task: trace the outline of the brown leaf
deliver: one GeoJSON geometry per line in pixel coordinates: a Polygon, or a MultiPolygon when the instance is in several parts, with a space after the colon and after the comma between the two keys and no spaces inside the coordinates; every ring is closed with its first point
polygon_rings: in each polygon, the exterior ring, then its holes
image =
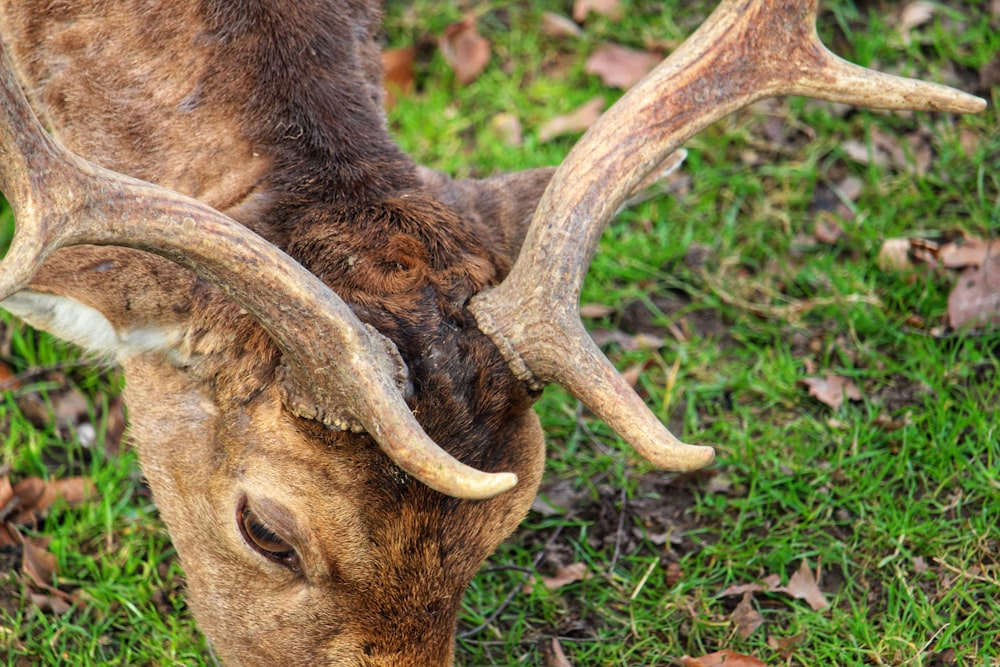
{"type": "Polygon", "coordinates": [[[622,377],[629,385],[635,389],[642,374],[646,368],[646,362],[641,362],[631,366],[620,373],[622,377]]]}
{"type": "Polygon", "coordinates": [[[973,266],[977,267],[982,265],[994,256],[1000,256],[1000,238],[994,239],[990,242],[974,237],[967,236],[942,244],[938,251],[937,257],[942,266],[951,269],[961,269],[973,266]]]}
{"type": "Polygon", "coordinates": [[[7,504],[14,496],[14,492],[9,480],[8,474],[3,474],[0,478],[0,511],[1,513],[7,504]]]}
{"type": "Polygon", "coordinates": [[[19,533],[16,537],[14,532],[18,532],[16,526],[8,522],[0,523],[0,549],[13,546],[17,546],[21,543],[19,533]]]}
{"type": "Polygon", "coordinates": [[[906,5],[900,12],[900,24],[901,33],[905,36],[913,29],[930,21],[933,17],[937,9],[935,5],[929,2],[922,0],[917,0],[906,5]]]}
{"type": "Polygon", "coordinates": [[[884,271],[899,271],[912,268],[912,264],[909,257],[909,253],[911,245],[909,238],[889,238],[883,242],[878,255],[878,267],[884,271]]]}
{"type": "Polygon", "coordinates": [[[569,584],[584,580],[590,576],[590,574],[585,563],[577,562],[559,568],[552,577],[542,577],[541,581],[544,586],[550,590],[556,590],[569,584]]]}
{"type": "Polygon", "coordinates": [[[743,596],[740,602],[731,614],[731,618],[736,625],[737,634],[744,639],[748,637],[759,627],[764,623],[764,619],[753,603],[753,594],[748,591],[743,596]]]}
{"type": "Polygon", "coordinates": [[[601,96],[592,99],[568,114],[557,116],[542,124],[538,130],[538,138],[539,142],[545,142],[565,134],[585,131],[598,120],[604,108],[605,102],[601,96]]]}
{"type": "MultiPolygon", "coordinates": [[[[790,577],[788,585],[781,588],[781,592],[785,592],[795,598],[805,600],[814,611],[819,611],[826,608],[829,604],[819,586],[807,562],[803,559],[798,570],[790,577]]],[[[774,590],[779,593],[779,588],[774,590]]]]}
{"type": "Polygon", "coordinates": [[[788,637],[768,636],[767,641],[768,646],[779,653],[783,659],[788,660],[794,652],[794,651],[806,638],[805,632],[788,637]]]}
{"type": "Polygon", "coordinates": [[[635,50],[618,44],[608,43],[601,47],[588,58],[585,65],[585,72],[599,76],[605,85],[622,89],[630,88],[655,67],[662,59],[660,55],[653,53],[635,50]]]}
{"type": "Polygon", "coordinates": [[[80,390],[75,387],[71,386],[64,391],[57,394],[51,398],[53,407],[54,416],[57,423],[64,426],[74,426],[89,416],[90,403],[80,390]]]}
{"type": "Polygon", "coordinates": [[[493,116],[490,123],[505,145],[513,147],[520,147],[523,143],[523,130],[521,122],[515,114],[506,112],[500,112],[493,116]]]}
{"type": "Polygon", "coordinates": [[[94,484],[89,478],[80,476],[75,476],[51,481],[50,486],[54,488],[57,497],[61,497],[70,506],[76,505],[96,495],[96,490],[94,484]]]}
{"type": "Polygon", "coordinates": [[[542,16],[542,20],[541,31],[545,34],[553,37],[574,38],[582,35],[582,31],[577,23],[566,17],[547,10],[542,16]]]}
{"type": "Polygon", "coordinates": [[[839,222],[833,217],[828,214],[818,216],[814,231],[814,235],[817,241],[826,244],[833,245],[844,235],[844,231],[839,222]]]}
{"type": "Polygon", "coordinates": [[[0,362],[0,390],[9,391],[19,388],[20,384],[16,375],[8,365],[1,361],[0,362]]]}
{"type": "Polygon", "coordinates": [[[57,564],[55,555],[49,552],[45,548],[32,543],[31,539],[22,537],[22,569],[30,578],[35,585],[49,589],[53,585],[57,564]]]}
{"type": "Polygon", "coordinates": [[[537,577],[522,586],[523,593],[530,593],[536,584],[540,583],[550,590],[556,590],[564,586],[589,578],[590,574],[585,563],[572,563],[558,569],[552,577],[537,577]]]}
{"type": "Polygon", "coordinates": [[[730,650],[722,650],[697,658],[693,658],[689,656],[683,656],[680,660],[681,665],[685,667],[768,667],[765,663],[756,658],[738,653],[730,650]]]}
{"type": "Polygon", "coordinates": [[[807,387],[811,395],[821,402],[836,410],[841,406],[845,398],[852,400],[860,400],[862,396],[860,390],[852,380],[835,375],[828,372],[824,377],[805,377],[798,382],[807,387]]]}
{"type": "Polygon", "coordinates": [[[612,307],[605,304],[589,303],[581,305],[579,310],[580,316],[584,318],[597,319],[609,316],[615,312],[615,308],[612,307]]]}
{"type": "Polygon", "coordinates": [[[581,23],[586,19],[588,15],[592,12],[605,16],[615,21],[621,20],[622,14],[622,8],[619,0],[575,0],[573,7],[573,17],[576,22],[581,23]]]}
{"type": "Polygon", "coordinates": [[[559,638],[553,637],[550,646],[550,650],[546,652],[546,663],[547,667],[572,667],[572,663],[568,659],[565,654],[558,639],[559,638]]]}
{"type": "Polygon", "coordinates": [[[382,62],[384,78],[383,83],[385,91],[385,109],[391,109],[399,98],[410,94],[415,86],[414,66],[416,54],[416,49],[411,46],[399,48],[389,49],[382,51],[382,62]]]}
{"type": "Polygon", "coordinates": [[[474,81],[485,68],[491,58],[491,47],[489,42],[478,33],[475,17],[469,15],[462,21],[448,26],[439,42],[439,47],[446,61],[455,73],[457,81],[462,85],[466,85],[474,81]]]}
{"type": "Polygon", "coordinates": [[[960,275],[948,298],[947,316],[949,325],[954,329],[969,326],[994,326],[1000,323],[1000,254],[991,257],[989,261],[978,267],[971,267],[964,270],[960,275]]]}

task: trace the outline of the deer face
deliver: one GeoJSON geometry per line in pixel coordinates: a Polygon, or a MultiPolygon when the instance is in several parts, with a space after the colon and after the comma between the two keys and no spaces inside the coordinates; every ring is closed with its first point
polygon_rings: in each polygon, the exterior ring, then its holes
{"type": "MultiPolygon", "coordinates": [[[[187,576],[192,608],[201,627],[226,665],[310,664],[339,665],[451,665],[455,616],[465,587],[481,563],[522,518],[530,504],[542,461],[542,434],[531,411],[517,413],[496,436],[496,447],[529,454],[519,488],[488,501],[458,500],[441,495],[405,475],[365,436],[336,432],[289,415],[272,387],[238,408],[221,412],[194,382],[187,387],[175,377],[169,387],[180,400],[164,402],[162,384],[130,382],[127,397],[133,408],[134,430],[146,474],[157,498],[170,498],[159,505],[187,576]]],[[[126,372],[161,378],[165,370],[143,359],[126,365],[126,372]]]]}

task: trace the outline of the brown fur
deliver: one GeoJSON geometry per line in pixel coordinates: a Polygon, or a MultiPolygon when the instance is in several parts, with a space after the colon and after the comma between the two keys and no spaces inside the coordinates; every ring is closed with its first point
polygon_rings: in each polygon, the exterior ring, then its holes
{"type": "Polygon", "coordinates": [[[218,290],[165,260],[126,249],[81,247],[59,251],[32,283],[31,290],[65,296],[99,310],[118,331],[146,328],[176,332],[176,343],[123,358],[134,443],[187,573],[192,610],[225,664],[448,665],[452,662],[454,622],[463,591],[482,561],[519,523],[533,498],[541,473],[544,444],[529,392],[515,379],[465,307],[471,296],[505,276],[523,238],[526,221],[548,178],[548,170],[482,181],[453,181],[415,166],[391,141],[382,116],[378,10],[366,0],[188,0],[2,0],[0,29],[36,110],[71,149],[107,167],[191,194],[235,217],[277,244],[338,292],[361,318],[395,342],[415,388],[411,408],[429,436],[460,460],[484,470],[510,470],[521,476],[518,488],[488,501],[462,501],[443,496],[404,475],[366,435],[345,434],[293,416],[283,407],[274,376],[281,356],[263,330],[218,290]],[[296,572],[266,559],[249,547],[236,526],[237,507],[245,496],[269,526],[293,536],[302,567],[296,572]]]}

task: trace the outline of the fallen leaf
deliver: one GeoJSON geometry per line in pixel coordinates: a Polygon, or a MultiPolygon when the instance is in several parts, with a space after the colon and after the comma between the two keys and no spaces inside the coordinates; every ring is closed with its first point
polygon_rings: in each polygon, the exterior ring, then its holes
{"type": "Polygon", "coordinates": [[[852,380],[835,375],[828,372],[824,377],[805,377],[798,382],[807,387],[811,395],[821,402],[835,410],[841,406],[845,398],[852,400],[860,400],[862,396],[860,390],[852,380]]]}
{"type": "Polygon", "coordinates": [[[505,145],[513,147],[520,147],[523,143],[523,130],[521,122],[515,114],[506,112],[500,112],[493,116],[490,123],[505,145]]]}
{"type": "Polygon", "coordinates": [[[814,231],[814,235],[817,241],[824,244],[833,245],[844,235],[844,231],[839,222],[833,217],[828,214],[818,216],[814,231]]]}
{"type": "Polygon", "coordinates": [[[590,574],[585,563],[576,562],[562,567],[557,570],[553,576],[549,577],[536,577],[522,586],[522,592],[526,593],[530,593],[539,582],[549,590],[556,590],[562,587],[588,578],[590,574]]]}
{"type": "Polygon", "coordinates": [[[1000,324],[1000,253],[981,266],[967,268],[959,276],[948,298],[947,316],[950,327],[954,329],[970,326],[992,326],[1000,324]]]}
{"type": "Polygon", "coordinates": [[[439,47],[446,61],[455,73],[457,81],[462,85],[466,85],[474,81],[485,68],[491,58],[491,47],[489,42],[478,33],[475,18],[470,15],[464,19],[447,27],[439,42],[439,47]]]}
{"type": "Polygon", "coordinates": [[[783,659],[788,660],[796,649],[805,639],[807,635],[803,632],[789,637],[784,637],[768,636],[767,641],[768,646],[779,653],[783,659]]]}
{"type": "Polygon", "coordinates": [[[736,631],[738,635],[744,639],[748,637],[759,627],[764,623],[764,619],[753,603],[754,598],[752,592],[745,592],[740,602],[731,614],[731,618],[736,625],[736,631]]]}
{"type": "Polygon", "coordinates": [[[738,653],[730,650],[722,650],[697,658],[693,658],[689,656],[684,656],[680,659],[680,663],[686,667],[768,667],[765,663],[756,658],[738,653]]]}
{"type": "Polygon", "coordinates": [[[924,0],[917,0],[906,5],[900,12],[900,27],[903,35],[907,36],[910,30],[926,23],[932,19],[937,9],[935,5],[924,0]]]}
{"type": "Polygon", "coordinates": [[[631,87],[657,66],[662,59],[659,54],[635,50],[618,44],[608,43],[601,47],[588,58],[585,65],[585,72],[599,76],[605,85],[625,90],[631,87]]]}
{"type": "Polygon", "coordinates": [[[909,257],[909,251],[911,246],[909,238],[890,238],[883,241],[878,257],[878,267],[884,271],[900,271],[912,268],[912,263],[909,257]]]}
{"type": "Polygon", "coordinates": [[[547,667],[572,667],[572,663],[568,659],[565,654],[558,639],[559,638],[553,637],[550,646],[550,650],[546,652],[546,663],[547,667]]]}
{"type": "Polygon", "coordinates": [[[21,540],[22,550],[22,566],[23,570],[37,586],[48,588],[53,585],[57,564],[55,555],[49,552],[45,548],[32,543],[30,539],[22,536],[21,540]]]}
{"type": "Polygon", "coordinates": [[[581,305],[579,311],[581,317],[593,319],[597,319],[609,316],[615,312],[615,308],[612,307],[605,304],[589,303],[581,305]]]}
{"type": "Polygon", "coordinates": [[[736,585],[728,587],[719,593],[720,597],[739,595],[745,596],[756,592],[786,594],[796,599],[804,599],[814,611],[818,611],[827,607],[828,603],[806,561],[803,559],[798,570],[791,576],[787,585],[780,585],[781,577],[775,573],[764,577],[760,583],[752,583],[736,585]]]}
{"type": "Polygon", "coordinates": [[[628,385],[634,388],[636,387],[640,378],[646,367],[646,362],[642,362],[633,365],[621,372],[621,375],[628,385]]]}
{"type": "Polygon", "coordinates": [[[665,339],[651,334],[639,333],[631,336],[617,329],[611,330],[598,328],[590,331],[591,337],[600,348],[611,343],[616,344],[625,351],[636,351],[662,348],[665,343],[665,339]]]}
{"type": "Polygon", "coordinates": [[[20,384],[16,375],[10,367],[0,360],[0,390],[9,391],[19,388],[20,384]]]}
{"type": "Polygon", "coordinates": [[[622,16],[622,8],[619,0],[575,0],[573,8],[573,17],[576,22],[580,23],[584,21],[591,12],[605,16],[615,21],[620,20],[622,16]]]}
{"type": "Polygon", "coordinates": [[[554,117],[541,125],[538,130],[538,141],[545,142],[565,134],[585,131],[598,120],[606,104],[602,97],[595,97],[568,114],[554,117]]]}
{"type": "Polygon", "coordinates": [[[544,34],[554,37],[563,37],[574,38],[582,35],[582,31],[577,23],[566,17],[547,10],[542,16],[542,20],[541,29],[544,34]]]}
{"type": "Polygon", "coordinates": [[[552,577],[542,577],[541,581],[544,586],[550,590],[556,590],[569,584],[584,580],[589,576],[589,572],[585,563],[577,562],[559,568],[552,577]]]}
{"type": "Polygon", "coordinates": [[[829,604],[819,587],[815,577],[807,562],[803,559],[798,570],[790,577],[788,585],[780,589],[795,598],[805,600],[814,611],[819,611],[826,608],[829,604]]]}
{"type": "Polygon", "coordinates": [[[413,46],[383,50],[382,55],[382,63],[384,76],[385,102],[385,107],[390,110],[399,98],[410,94],[415,86],[415,80],[414,67],[416,50],[413,46]]]}
{"type": "Polygon", "coordinates": [[[961,269],[981,266],[995,256],[1000,256],[1000,237],[989,242],[975,237],[964,236],[957,239],[943,244],[938,250],[937,257],[942,266],[951,269],[961,269]]]}

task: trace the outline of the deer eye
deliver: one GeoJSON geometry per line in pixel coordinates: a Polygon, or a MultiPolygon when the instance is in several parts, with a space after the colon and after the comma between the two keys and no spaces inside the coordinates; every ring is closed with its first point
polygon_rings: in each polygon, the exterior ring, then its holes
{"type": "Polygon", "coordinates": [[[248,505],[244,498],[237,509],[237,522],[242,538],[253,549],[267,559],[285,567],[293,572],[298,572],[302,569],[299,556],[293,547],[264,523],[248,505]]]}

